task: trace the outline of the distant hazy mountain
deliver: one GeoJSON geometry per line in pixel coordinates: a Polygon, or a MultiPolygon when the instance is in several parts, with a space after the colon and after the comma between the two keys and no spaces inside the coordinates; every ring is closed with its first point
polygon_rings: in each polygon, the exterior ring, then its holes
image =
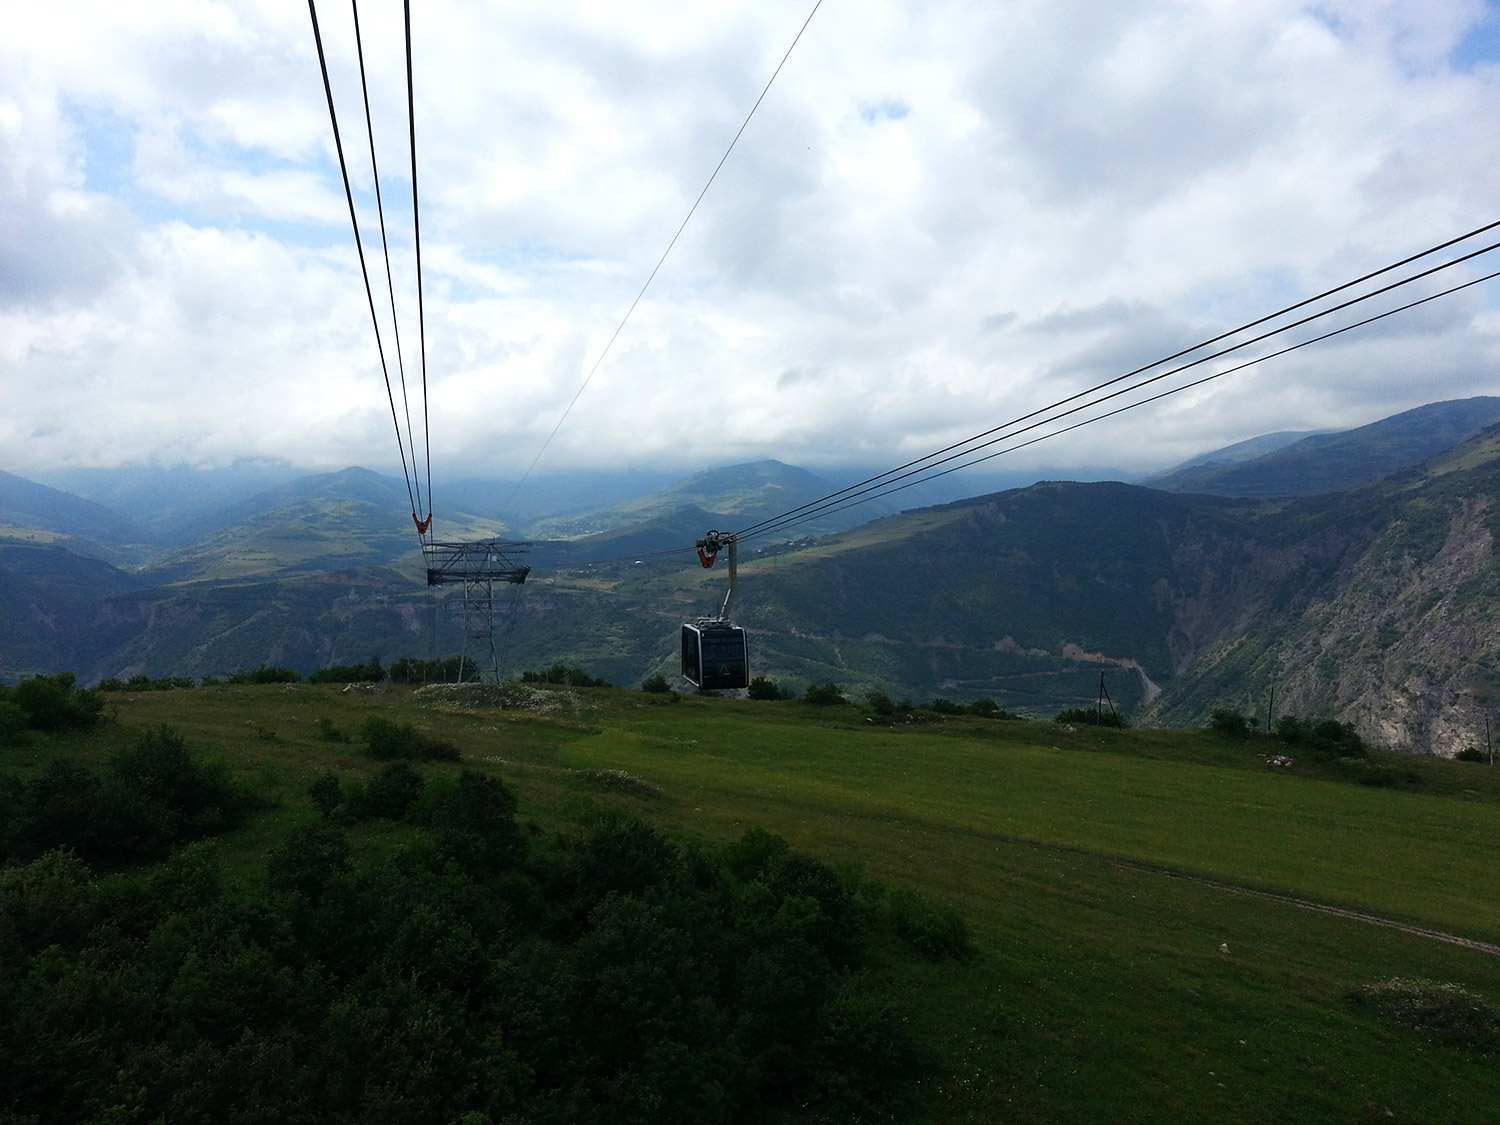
{"type": "Polygon", "coordinates": [[[36,479],[111,508],[149,531],[153,542],[168,544],[181,539],[177,529],[186,522],[307,474],[283,461],[243,460],[224,467],[202,469],[185,466],[130,465],[108,468],[66,469],[38,474],[36,479]]]}
{"type": "Polygon", "coordinates": [[[1198,458],[1143,483],[1168,491],[1262,498],[1312,495],[1357,487],[1420,463],[1468,439],[1500,419],[1500,397],[1478,397],[1426,405],[1353,430],[1304,437],[1271,452],[1237,461],[1229,454],[1255,442],[1271,441],[1284,435],[1269,435],[1198,458]]]}
{"type": "Polygon", "coordinates": [[[1183,475],[1190,475],[1211,469],[1219,469],[1249,461],[1277,451],[1323,431],[1281,431],[1248,439],[1192,458],[1170,469],[1138,482],[1153,487],[1162,487],[1162,483],[1183,475]]]}
{"type": "Polygon", "coordinates": [[[151,536],[144,528],[109,508],[64,491],[36,483],[16,475],[0,471],[0,540],[64,545],[83,555],[105,559],[117,564],[128,564],[144,557],[151,536]]]}
{"type": "MultiPolygon", "coordinates": [[[[629,530],[638,535],[661,523],[679,524],[683,513],[702,513],[707,522],[694,534],[694,538],[711,529],[733,531],[822,498],[840,487],[810,471],[771,460],[706,470],[632,501],[569,518],[537,521],[527,529],[533,539],[573,538],[629,530]]],[[[822,534],[855,526],[895,510],[887,503],[878,501],[840,513],[817,517],[787,533],[799,536],[822,534]]]]}
{"type": "MultiPolygon", "coordinates": [[[[404,559],[415,569],[419,542],[411,517],[411,502],[403,483],[359,467],[336,472],[302,477],[186,523],[180,529],[191,545],[166,552],[152,563],[151,572],[162,580],[243,578],[289,571],[305,572],[385,565],[404,559]]],[[[450,512],[433,525],[439,538],[471,539],[504,537],[508,529],[496,523],[450,512]]]]}

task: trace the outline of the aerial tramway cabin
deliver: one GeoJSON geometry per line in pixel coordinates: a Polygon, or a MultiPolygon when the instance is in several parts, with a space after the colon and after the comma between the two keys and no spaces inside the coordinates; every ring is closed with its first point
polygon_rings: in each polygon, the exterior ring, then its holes
{"type": "Polygon", "coordinates": [[[697,623],[684,623],[681,628],[681,675],[700,690],[733,690],[747,688],[749,681],[749,664],[745,630],[726,621],[701,621],[697,623]]]}

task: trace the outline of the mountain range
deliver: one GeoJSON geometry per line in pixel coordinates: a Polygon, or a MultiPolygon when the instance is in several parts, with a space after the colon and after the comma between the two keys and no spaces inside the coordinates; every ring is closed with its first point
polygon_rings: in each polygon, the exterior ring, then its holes
{"type": "MultiPolygon", "coordinates": [[[[1102,688],[1136,722],[1186,725],[1223,705],[1263,718],[1274,697],[1275,712],[1340,717],[1380,745],[1448,754],[1473,743],[1500,694],[1500,618],[1494,538],[1500,530],[1500,398],[1434,404],[1341,434],[1274,434],[1209,453],[1147,482],[1045,482],[898,513],[872,504],[796,530],[797,540],[746,539],[736,618],[750,630],[756,671],[793,684],[836,680],[855,696],[872,689],[916,699],[988,697],[1032,715],[1095,702],[1102,688]]],[[[163,491],[127,512],[10,474],[0,474],[0,677],[68,669],[84,678],[216,675],[265,662],[310,670],[369,657],[455,653],[462,643],[457,590],[425,587],[404,485],[364,469],[286,478],[265,467],[269,488],[190,488],[179,506],[163,491]]],[[[510,669],[568,662],[625,685],[673,666],[677,623],[713,611],[724,596],[724,571],[642,556],[680,550],[711,527],[734,531],[828,494],[838,483],[777,461],[710,470],[628,499],[510,522],[500,517],[499,489],[449,489],[485,513],[442,512],[438,536],[462,541],[531,535],[531,580],[508,592],[498,634],[510,669]]],[[[138,471],[117,492],[143,498],[154,491],[138,471]]]]}

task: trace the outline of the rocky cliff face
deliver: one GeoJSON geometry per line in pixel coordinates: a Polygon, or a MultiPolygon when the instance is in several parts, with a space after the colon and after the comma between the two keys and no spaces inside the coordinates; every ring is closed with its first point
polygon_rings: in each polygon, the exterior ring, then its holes
{"type": "Polygon", "coordinates": [[[1395,749],[1448,756],[1484,741],[1484,717],[1500,703],[1500,559],[1495,546],[1500,523],[1500,467],[1493,458],[1474,465],[1472,451],[1432,470],[1339,496],[1303,503],[1257,521],[1243,541],[1220,543],[1207,552],[1201,540],[1180,544],[1173,641],[1178,673],[1145,718],[1170,724],[1199,722],[1213,706],[1231,706],[1263,718],[1274,688],[1276,714],[1330,714],[1355,726],[1369,741],[1395,749]]]}

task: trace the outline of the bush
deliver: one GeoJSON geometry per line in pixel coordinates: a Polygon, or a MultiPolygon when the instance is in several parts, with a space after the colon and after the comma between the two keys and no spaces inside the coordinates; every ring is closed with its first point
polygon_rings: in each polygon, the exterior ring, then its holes
{"type": "Polygon", "coordinates": [[[1115,711],[1102,712],[1095,708],[1068,708],[1058,713],[1054,718],[1054,722],[1084,725],[1098,725],[1124,729],[1129,726],[1115,711]]]}
{"type": "Polygon", "coordinates": [[[792,692],[782,688],[773,680],[763,675],[750,679],[747,689],[748,697],[753,700],[773,701],[778,700],[787,700],[795,697],[792,692]]]}
{"type": "Polygon", "coordinates": [[[318,736],[321,740],[334,743],[348,743],[350,739],[349,735],[326,717],[317,718],[318,736]]]}
{"type": "Polygon", "coordinates": [[[1488,763],[1490,759],[1488,755],[1477,747],[1467,747],[1459,751],[1455,756],[1455,760],[1470,762],[1488,763]]]}
{"type": "Polygon", "coordinates": [[[1365,757],[1367,753],[1366,745],[1351,725],[1330,719],[1316,722],[1285,714],[1276,723],[1276,734],[1283,742],[1300,747],[1316,756],[1329,757],[1365,757]]]}
{"type": "Polygon", "coordinates": [[[1001,720],[1017,720],[1021,716],[1001,708],[993,699],[985,697],[971,702],[966,709],[968,713],[976,716],[1001,720]]]}
{"type": "Polygon", "coordinates": [[[959,960],[973,952],[967,921],[951,908],[927,898],[915,890],[899,888],[890,891],[887,900],[890,922],[897,935],[925,958],[932,960],[959,960]]]}
{"type": "Polygon", "coordinates": [[[1350,996],[1358,1003],[1371,1006],[1384,1018],[1403,1027],[1473,1048],[1492,1050],[1500,1049],[1500,1010],[1481,996],[1455,984],[1413,979],[1392,978],[1356,989],[1350,996]]]}
{"type": "Polygon", "coordinates": [[[923,709],[939,714],[954,715],[962,714],[965,709],[947,698],[938,697],[923,705],[923,709]]]}
{"type": "Polygon", "coordinates": [[[559,664],[555,664],[545,671],[526,671],[522,673],[521,683],[540,683],[562,685],[574,687],[613,687],[609,681],[593,677],[580,668],[559,664]]]}
{"type": "Polygon", "coordinates": [[[364,721],[359,728],[367,756],[380,760],[432,760],[457,761],[461,758],[457,747],[447,741],[430,738],[421,734],[411,724],[401,724],[376,716],[371,716],[364,721]]]}
{"type": "Polygon", "coordinates": [[[423,660],[410,657],[403,657],[392,664],[387,672],[391,682],[404,683],[455,682],[470,682],[478,680],[480,671],[477,664],[471,658],[455,656],[443,659],[423,660]]]}
{"type": "Polygon", "coordinates": [[[830,681],[824,684],[809,684],[804,692],[803,698],[806,703],[822,706],[842,704],[847,702],[842,690],[837,683],[830,681]]]}
{"type": "Polygon", "coordinates": [[[670,686],[665,676],[659,672],[644,679],[641,684],[641,690],[646,693],[663,694],[670,692],[670,686]]]}
{"type": "Polygon", "coordinates": [[[1420,788],[1424,783],[1423,777],[1414,770],[1395,767],[1379,767],[1364,771],[1358,777],[1359,783],[1366,786],[1380,788],[1411,789],[1420,788]]]}
{"type": "Polygon", "coordinates": [[[25,715],[29,728],[46,731],[94,726],[102,719],[103,701],[98,692],[75,689],[75,674],[66,672],[48,676],[36,676],[23,679],[9,692],[10,699],[25,715]]]}
{"type": "Polygon", "coordinates": [[[65,758],[53,758],[31,782],[0,777],[0,863],[7,859],[28,860],[57,847],[70,848],[91,865],[101,868],[164,857],[176,844],[233,827],[247,804],[221,767],[200,762],[173,728],[159,725],[142,732],[136,745],[113,755],[103,776],[65,758]]]}
{"type": "Polygon", "coordinates": [[[321,774],[309,787],[308,793],[315,808],[325,817],[331,816],[343,802],[344,798],[341,780],[338,774],[331,771],[321,774]]]}
{"type": "Polygon", "coordinates": [[[138,674],[123,682],[113,677],[102,679],[96,686],[95,690],[102,692],[126,692],[167,691],[193,688],[196,684],[189,678],[173,677],[154,679],[143,674],[138,674]]]}
{"type": "Polygon", "coordinates": [[[314,684],[341,683],[382,682],[385,678],[385,671],[378,656],[374,656],[368,662],[344,666],[334,666],[314,672],[307,681],[314,684]]]}
{"type": "Polygon", "coordinates": [[[383,819],[398,820],[403,818],[419,796],[424,784],[423,778],[403,760],[389,763],[357,796],[351,796],[348,805],[348,816],[355,820],[383,819]]]}
{"type": "Polygon", "coordinates": [[[871,710],[877,715],[884,716],[893,716],[896,710],[894,701],[885,693],[878,691],[870,691],[866,697],[866,701],[871,710]]]}
{"type": "Polygon", "coordinates": [[[303,679],[299,672],[289,669],[270,666],[263,663],[250,672],[238,672],[226,677],[229,684],[241,684],[262,685],[280,683],[299,683],[303,679]]]}
{"type": "Polygon", "coordinates": [[[1245,737],[1251,733],[1250,721],[1243,714],[1228,709],[1220,708],[1214,710],[1211,714],[1208,726],[1211,731],[1233,737],[1245,737]]]}
{"type": "Polygon", "coordinates": [[[18,742],[29,725],[26,713],[15,703],[0,698],[0,746],[18,742]]]}

